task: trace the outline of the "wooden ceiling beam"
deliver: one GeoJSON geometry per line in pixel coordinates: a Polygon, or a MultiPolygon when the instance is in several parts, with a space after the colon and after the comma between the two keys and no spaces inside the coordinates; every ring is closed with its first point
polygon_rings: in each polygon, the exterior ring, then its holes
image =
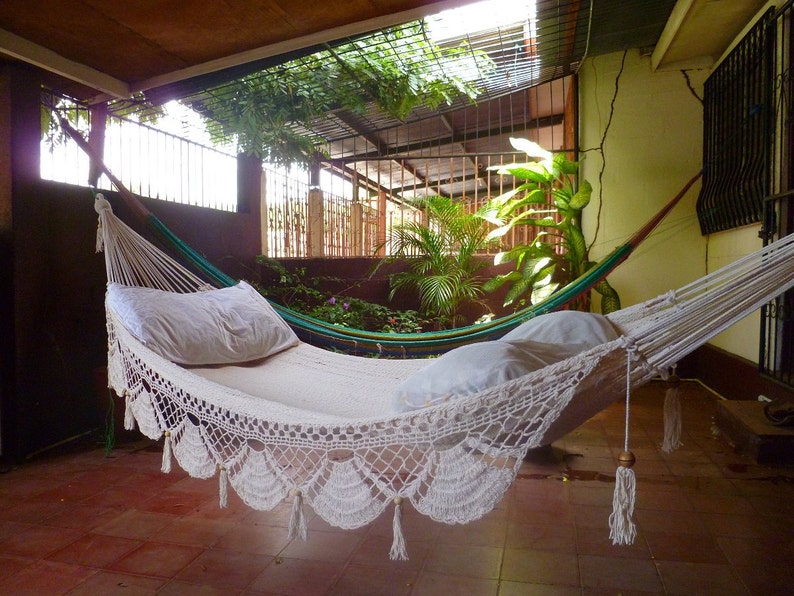
{"type": "Polygon", "coordinates": [[[113,98],[126,98],[131,96],[132,92],[130,86],[125,82],[83,64],[68,59],[44,47],[34,43],[0,28],[0,53],[13,58],[30,64],[94,89],[113,98]]]}

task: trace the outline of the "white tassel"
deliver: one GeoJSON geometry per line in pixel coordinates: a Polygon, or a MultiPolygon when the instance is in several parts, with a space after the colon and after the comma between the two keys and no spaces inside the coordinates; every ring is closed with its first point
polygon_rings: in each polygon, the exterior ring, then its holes
{"type": "Polygon", "coordinates": [[[288,530],[288,538],[293,539],[299,536],[302,540],[306,541],[308,537],[307,526],[303,510],[303,504],[302,493],[299,489],[295,489],[294,494],[294,498],[288,530]]]}
{"type": "Polygon", "coordinates": [[[124,394],[125,398],[125,403],[124,426],[125,430],[131,431],[135,430],[135,420],[131,406],[131,396],[129,392],[125,390],[124,394]]]}
{"type": "Polygon", "coordinates": [[[228,474],[224,466],[219,465],[219,508],[226,508],[228,505],[228,474]]]}
{"type": "Polygon", "coordinates": [[[618,468],[616,472],[616,480],[613,498],[613,510],[609,518],[610,535],[613,545],[624,545],[633,544],[636,534],[636,527],[633,521],[633,516],[636,494],[636,479],[632,467],[637,459],[629,449],[631,378],[631,362],[636,359],[637,353],[636,345],[630,344],[627,348],[625,422],[624,450],[618,456],[618,468]]]}
{"type": "MultiPolygon", "coordinates": [[[[636,536],[636,527],[633,521],[633,515],[636,493],[636,481],[634,473],[630,466],[621,461],[621,465],[617,468],[615,489],[613,499],[613,511],[609,518],[610,536],[613,545],[626,545],[633,544],[636,536]]],[[[622,452],[621,457],[629,455],[633,461],[634,456],[629,452],[622,452]]]]}
{"type": "Polygon", "coordinates": [[[169,431],[165,431],[165,435],[163,451],[163,457],[161,469],[162,473],[170,473],[171,469],[172,461],[171,463],[172,456],[171,435],[169,431]]]}
{"type": "Polygon", "coordinates": [[[681,446],[682,423],[680,393],[680,378],[673,373],[667,381],[668,385],[666,392],[663,409],[664,437],[661,449],[665,453],[671,453],[681,446]]]}
{"type": "Polygon", "coordinates": [[[400,560],[404,561],[409,559],[407,552],[406,543],[402,529],[402,497],[398,496],[394,499],[395,505],[393,523],[393,541],[390,552],[390,560],[400,560]]]}

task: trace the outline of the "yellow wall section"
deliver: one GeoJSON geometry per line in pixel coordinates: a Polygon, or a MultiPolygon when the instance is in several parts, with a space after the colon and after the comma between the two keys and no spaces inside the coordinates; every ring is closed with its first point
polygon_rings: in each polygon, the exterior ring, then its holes
{"type": "MultiPolygon", "coordinates": [[[[597,260],[625,241],[675,195],[702,166],[703,113],[700,99],[709,70],[673,71],[652,71],[649,56],[643,56],[636,49],[587,59],[580,70],[580,157],[582,177],[590,181],[594,188],[592,203],[584,211],[584,227],[588,243],[592,243],[591,258],[597,260]]],[[[683,285],[760,247],[757,225],[705,237],[701,235],[695,208],[700,186],[699,181],[657,229],[608,279],[620,295],[623,306],[631,305],[683,285]]],[[[758,361],[759,319],[756,313],[715,338],[712,344],[754,362],[758,361]]],[[[594,309],[600,308],[596,294],[594,309]]]]}
{"type": "MultiPolygon", "coordinates": [[[[620,52],[588,59],[580,70],[580,138],[582,174],[594,187],[593,201],[583,213],[587,242],[594,242],[590,256],[597,259],[625,241],[677,194],[687,181],[701,169],[702,151],[702,105],[689,88],[686,77],[680,72],[651,72],[650,57],[640,55],[636,49],[620,52]]],[[[649,239],[609,278],[619,294],[625,307],[684,284],[706,273],[706,242],[700,234],[695,211],[695,203],[700,186],[698,182],[649,239]]],[[[701,97],[706,71],[693,71],[688,74],[696,93],[701,97]]]]}

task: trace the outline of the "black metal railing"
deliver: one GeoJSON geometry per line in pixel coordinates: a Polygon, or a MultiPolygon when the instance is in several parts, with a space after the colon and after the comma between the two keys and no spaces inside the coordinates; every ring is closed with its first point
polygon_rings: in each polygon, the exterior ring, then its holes
{"type": "MultiPolygon", "coordinates": [[[[788,290],[761,309],[761,336],[759,362],[759,369],[762,375],[786,386],[794,388],[794,290],[788,290]]],[[[765,204],[764,243],[794,232],[794,189],[787,192],[768,199],[765,204]]]]}
{"type": "Polygon", "coordinates": [[[762,221],[764,197],[769,195],[769,167],[770,111],[774,73],[773,68],[774,30],[770,25],[774,12],[771,8],[748,33],[745,37],[715,70],[704,85],[704,115],[703,184],[697,203],[697,211],[702,233],[706,234],[731,229],[762,221]]]}
{"type": "MultiPolygon", "coordinates": [[[[770,177],[774,195],[765,200],[762,234],[765,244],[777,238],[794,233],[794,98],[794,43],[791,38],[794,25],[794,3],[790,0],[775,13],[770,28],[775,33],[774,72],[773,132],[770,155],[770,177]]],[[[761,375],[794,389],[794,289],[777,298],[762,309],[761,318],[761,340],[759,366],[761,375]]]]}

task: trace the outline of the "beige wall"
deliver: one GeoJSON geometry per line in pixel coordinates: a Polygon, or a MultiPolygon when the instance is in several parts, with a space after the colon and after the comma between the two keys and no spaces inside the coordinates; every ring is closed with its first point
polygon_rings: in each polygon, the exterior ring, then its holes
{"type": "MultiPolygon", "coordinates": [[[[650,56],[641,56],[636,49],[620,52],[588,59],[580,69],[580,138],[582,174],[594,187],[593,200],[584,212],[584,225],[592,256],[597,259],[624,242],[665,205],[702,167],[702,104],[692,93],[683,74],[679,72],[651,72],[650,56]]],[[[706,243],[700,235],[694,205],[700,186],[699,181],[648,239],[610,277],[610,281],[619,293],[624,306],[636,303],[681,285],[705,273],[706,243]]],[[[703,70],[688,73],[696,94],[702,95],[703,70]]]]}
{"type": "MultiPolygon", "coordinates": [[[[582,174],[594,187],[593,201],[584,212],[584,225],[593,258],[598,259],[626,240],[671,199],[702,166],[702,107],[703,83],[711,72],[707,70],[673,71],[652,71],[649,56],[642,56],[636,49],[587,59],[580,70],[580,138],[582,174]]],[[[760,247],[756,226],[705,236],[701,235],[695,209],[700,186],[699,181],[656,230],[608,279],[619,293],[625,307],[687,283],[760,247]]],[[[714,339],[711,344],[757,363],[759,328],[757,312],[714,339]]]]}

